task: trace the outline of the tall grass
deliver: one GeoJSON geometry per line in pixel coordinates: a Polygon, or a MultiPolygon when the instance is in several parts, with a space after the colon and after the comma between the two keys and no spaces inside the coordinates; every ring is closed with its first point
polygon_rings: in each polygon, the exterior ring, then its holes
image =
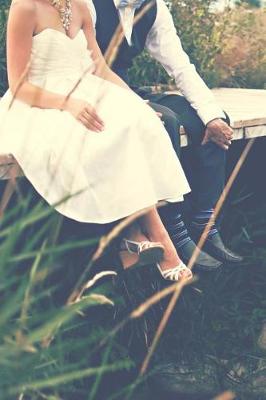
{"type": "MultiPolygon", "coordinates": [[[[100,235],[96,235],[85,227],[64,220],[39,199],[29,187],[26,191],[19,185],[17,192],[1,220],[0,241],[0,294],[0,386],[1,400],[25,399],[81,399],[140,399],[149,400],[153,395],[147,388],[141,395],[138,389],[140,382],[134,377],[142,362],[167,300],[153,308],[148,316],[138,321],[131,321],[122,331],[114,329],[129,313],[150,295],[162,288],[162,283],[153,266],[137,271],[129,271],[115,282],[106,279],[89,288],[78,303],[66,305],[70,294],[98,245],[100,235]]],[[[166,332],[155,356],[156,364],[169,360],[177,362],[186,360],[192,365],[197,361],[202,364],[207,353],[223,368],[222,360],[228,360],[229,364],[242,357],[252,366],[254,358],[262,360],[255,343],[262,323],[265,318],[265,290],[266,280],[265,269],[266,211],[263,197],[258,203],[258,197],[249,190],[246,183],[233,193],[223,220],[223,232],[228,243],[246,257],[243,265],[238,268],[231,266],[214,275],[202,274],[195,290],[191,288],[186,289],[172,316],[166,332]]],[[[101,269],[117,269],[117,263],[108,255],[105,260],[100,261],[96,269],[89,271],[85,281],[91,279],[101,269]]],[[[251,391],[242,393],[241,400],[251,399],[251,391]]]]}
{"type": "MultiPolygon", "coordinates": [[[[27,196],[18,196],[15,202],[5,213],[1,221],[0,242],[0,291],[1,295],[0,312],[0,384],[1,400],[10,399],[61,399],[86,398],[94,399],[103,376],[132,367],[132,363],[120,346],[114,341],[103,347],[100,352],[96,350],[100,341],[106,337],[112,323],[114,292],[111,284],[106,283],[100,287],[88,289],[78,302],[66,305],[66,301],[80,274],[89,261],[89,255],[98,243],[98,239],[88,238],[77,239],[65,238],[65,229],[63,242],[60,228],[62,223],[61,218],[41,201],[33,201],[30,190],[27,196]],[[82,251],[88,257],[81,257],[82,251]]],[[[92,278],[92,271],[87,278],[92,278]]]]}

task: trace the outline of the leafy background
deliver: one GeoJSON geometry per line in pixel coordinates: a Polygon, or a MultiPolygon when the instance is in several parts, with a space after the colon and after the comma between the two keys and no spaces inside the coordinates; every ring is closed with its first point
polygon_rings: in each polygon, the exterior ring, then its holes
{"type": "MultiPolygon", "coordinates": [[[[259,7],[259,1],[237,1],[241,5],[233,9],[227,8],[222,12],[214,13],[210,7],[212,0],[193,0],[193,3],[181,0],[171,0],[170,5],[177,31],[181,38],[183,46],[190,56],[198,71],[210,87],[233,87],[264,88],[266,84],[265,80],[266,60],[265,48],[266,44],[266,12],[264,7],[259,7]]],[[[168,84],[172,82],[165,71],[144,52],[141,56],[136,59],[130,73],[132,84],[141,85],[168,84]]],[[[1,0],[0,13],[0,93],[4,93],[7,87],[6,78],[5,49],[5,30],[7,11],[10,0],[1,0]]]]}
{"type": "MultiPolygon", "coordinates": [[[[198,71],[210,87],[231,87],[264,88],[265,84],[266,56],[265,52],[266,30],[266,19],[265,8],[251,8],[243,6],[232,9],[226,8],[223,12],[215,13],[210,10],[211,0],[198,0],[191,2],[179,0],[171,0],[171,9],[176,27],[184,48],[190,56],[198,71]]],[[[172,82],[160,66],[149,58],[148,54],[144,53],[135,62],[131,72],[131,78],[134,84],[152,85],[162,83],[166,84],[172,82]]]]}

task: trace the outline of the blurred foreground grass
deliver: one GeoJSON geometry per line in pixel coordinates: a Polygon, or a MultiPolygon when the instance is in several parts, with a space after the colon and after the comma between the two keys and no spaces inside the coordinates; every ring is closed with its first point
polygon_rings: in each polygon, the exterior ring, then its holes
{"type": "MultiPolygon", "coordinates": [[[[131,368],[132,363],[115,342],[110,342],[101,354],[95,351],[100,340],[104,339],[109,329],[108,319],[112,319],[113,313],[112,294],[108,285],[103,285],[100,291],[92,289],[76,304],[64,305],[79,276],[89,261],[89,254],[97,243],[98,239],[70,239],[60,242],[60,234],[61,218],[53,211],[41,202],[32,200],[32,193],[30,189],[26,195],[18,195],[12,206],[8,208],[1,221],[0,242],[0,292],[1,296],[0,313],[0,385],[1,399],[41,399],[82,398],[83,389],[94,383],[94,391],[96,392],[97,381],[104,374],[131,368]],[[82,261],[80,256],[83,250],[84,256],[82,261]]],[[[94,399],[93,391],[88,398],[94,399]]]]}
{"type": "MultiPolygon", "coordinates": [[[[95,250],[102,232],[64,220],[42,202],[26,183],[27,190],[17,192],[1,220],[0,239],[0,295],[0,386],[1,400],[17,399],[21,400],[126,399],[149,399],[153,396],[148,388],[136,379],[136,374],[145,354],[147,342],[151,339],[162,312],[163,304],[156,306],[151,313],[140,321],[131,322],[122,330],[111,336],[112,330],[132,309],[161,287],[160,279],[153,267],[140,271],[127,273],[126,278],[103,279],[86,291],[82,299],[76,304],[66,305],[67,300],[95,250]]],[[[243,355],[251,360],[258,355],[256,342],[262,321],[266,319],[266,298],[265,294],[266,280],[266,202],[265,189],[256,193],[256,188],[248,183],[248,178],[257,172],[258,165],[249,165],[237,182],[226,207],[222,222],[224,236],[229,246],[246,256],[242,267],[228,267],[215,274],[201,274],[195,290],[190,287],[186,288],[177,306],[154,359],[157,363],[162,361],[199,360],[207,354],[220,360],[230,360],[243,355]]],[[[97,266],[87,272],[86,280],[91,279],[100,269],[117,270],[117,264],[110,252],[97,266]]],[[[255,148],[252,157],[259,158],[255,148]]],[[[266,143],[261,141],[256,148],[262,148],[261,143],[266,143]]]]}

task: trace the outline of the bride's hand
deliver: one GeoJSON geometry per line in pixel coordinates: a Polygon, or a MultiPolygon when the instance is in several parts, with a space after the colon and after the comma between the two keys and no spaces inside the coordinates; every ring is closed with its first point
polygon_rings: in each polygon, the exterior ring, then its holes
{"type": "Polygon", "coordinates": [[[83,100],[77,99],[73,99],[69,98],[64,107],[64,110],[70,112],[74,117],[76,119],[84,125],[88,129],[97,132],[103,131],[104,127],[104,123],[98,115],[94,107],[87,102],[83,100]]]}

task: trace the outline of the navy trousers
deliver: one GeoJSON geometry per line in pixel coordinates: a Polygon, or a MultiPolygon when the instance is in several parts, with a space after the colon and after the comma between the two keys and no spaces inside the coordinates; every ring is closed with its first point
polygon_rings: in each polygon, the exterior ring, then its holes
{"type": "MultiPolygon", "coordinates": [[[[150,101],[152,107],[163,114],[163,120],[167,131],[170,136],[178,157],[180,156],[180,139],[177,133],[180,125],[184,126],[190,142],[190,146],[186,150],[186,156],[182,162],[183,167],[192,190],[192,198],[195,208],[199,210],[204,210],[214,208],[223,190],[225,182],[225,170],[226,152],[218,146],[212,142],[202,145],[201,144],[204,135],[205,127],[203,123],[189,103],[183,96],[158,94],[139,93],[144,98],[150,101]]],[[[225,119],[228,124],[230,119],[225,119]]]]}

